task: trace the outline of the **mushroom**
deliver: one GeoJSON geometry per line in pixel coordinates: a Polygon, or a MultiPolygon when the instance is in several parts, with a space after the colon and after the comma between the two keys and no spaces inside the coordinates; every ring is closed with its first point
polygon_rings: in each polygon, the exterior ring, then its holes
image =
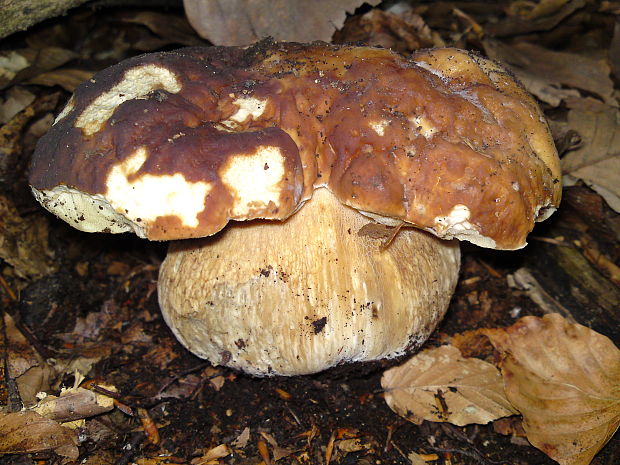
{"type": "Polygon", "coordinates": [[[521,249],[535,222],[548,218],[560,202],[559,159],[543,115],[532,97],[499,65],[472,53],[454,49],[421,50],[408,58],[380,48],[276,42],[265,40],[247,48],[231,47],[192,48],[133,57],[101,72],[79,87],[48,133],[39,142],[32,161],[30,180],[35,197],[50,211],[82,231],[131,232],[151,240],[174,240],[160,270],[159,299],[164,317],[178,339],[192,352],[213,362],[258,375],[291,375],[313,373],[341,363],[395,357],[419,347],[445,313],[457,280],[460,257],[456,238],[496,249],[521,249]]]}

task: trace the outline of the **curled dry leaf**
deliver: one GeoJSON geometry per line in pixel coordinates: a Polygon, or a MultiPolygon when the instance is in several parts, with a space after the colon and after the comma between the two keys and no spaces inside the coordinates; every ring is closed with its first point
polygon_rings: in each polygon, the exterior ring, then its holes
{"type": "Polygon", "coordinates": [[[0,415],[0,454],[10,454],[33,453],[53,451],[59,455],[65,457],[64,463],[78,459],[78,441],[76,432],[62,426],[55,421],[45,418],[35,411],[23,411],[15,413],[0,415]]]}
{"type": "Polygon", "coordinates": [[[423,420],[447,422],[460,426],[473,423],[484,424],[499,418],[517,413],[505,397],[500,373],[494,365],[475,358],[468,359],[463,358],[459,350],[453,346],[447,345],[421,352],[402,365],[386,370],[380,383],[385,390],[385,398],[390,408],[400,415],[419,425],[423,420]]]}
{"type": "Polygon", "coordinates": [[[523,425],[529,441],[559,463],[569,465],[589,464],[594,456],[612,436],[620,424],[620,350],[606,337],[578,324],[570,324],[558,314],[551,314],[541,318],[528,316],[521,319],[509,328],[487,330],[486,333],[501,356],[500,366],[504,377],[504,384],[507,397],[523,416],[523,425]]]}

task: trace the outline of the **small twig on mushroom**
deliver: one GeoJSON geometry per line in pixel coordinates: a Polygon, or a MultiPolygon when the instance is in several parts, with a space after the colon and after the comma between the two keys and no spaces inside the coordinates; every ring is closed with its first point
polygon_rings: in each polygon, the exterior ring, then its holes
{"type": "Polygon", "coordinates": [[[392,228],[392,233],[385,242],[381,245],[380,250],[384,250],[388,248],[389,246],[393,241],[405,223],[401,221],[399,224],[392,228]]]}

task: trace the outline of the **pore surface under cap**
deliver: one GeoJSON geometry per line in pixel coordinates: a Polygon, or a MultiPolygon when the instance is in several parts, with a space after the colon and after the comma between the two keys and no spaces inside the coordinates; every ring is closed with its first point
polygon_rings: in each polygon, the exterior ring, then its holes
{"type": "Polygon", "coordinates": [[[521,248],[535,221],[545,218],[560,202],[558,159],[544,119],[535,102],[501,67],[485,59],[454,49],[420,51],[409,60],[382,48],[336,46],[320,43],[306,45],[265,41],[247,49],[232,47],[195,48],[140,56],[106,69],[80,87],[47,135],[40,140],[32,162],[31,181],[35,194],[44,206],[78,228],[89,231],[131,231],[151,239],[177,239],[212,235],[233,219],[285,219],[297,210],[319,185],[327,186],[342,202],[384,222],[404,221],[445,238],[458,237],[490,248],[521,248]]]}

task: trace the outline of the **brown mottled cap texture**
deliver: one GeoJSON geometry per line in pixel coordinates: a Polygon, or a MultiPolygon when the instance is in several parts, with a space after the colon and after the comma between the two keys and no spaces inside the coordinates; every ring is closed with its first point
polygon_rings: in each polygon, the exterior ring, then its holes
{"type": "Polygon", "coordinates": [[[79,87],[50,130],[39,142],[32,161],[30,180],[35,196],[47,209],[84,231],[133,231],[145,238],[161,240],[208,236],[222,229],[229,220],[286,219],[311,197],[316,187],[325,186],[342,202],[383,223],[405,222],[447,239],[456,237],[487,247],[513,249],[522,247],[535,221],[546,218],[560,204],[559,160],[545,120],[536,103],[502,67],[482,57],[457,49],[424,50],[406,58],[385,49],[331,45],[323,43],[303,44],[263,41],[249,48],[231,47],[192,48],[131,58],[99,73],[79,87]]]}

